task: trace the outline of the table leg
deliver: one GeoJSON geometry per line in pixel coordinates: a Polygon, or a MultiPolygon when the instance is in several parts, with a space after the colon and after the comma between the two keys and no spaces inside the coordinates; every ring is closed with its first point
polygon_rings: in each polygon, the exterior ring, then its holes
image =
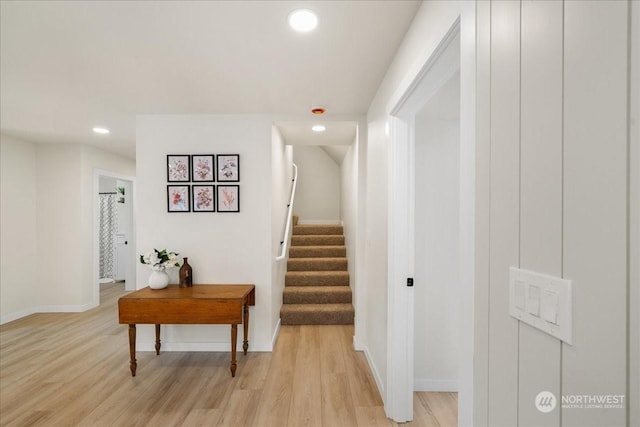
{"type": "Polygon", "coordinates": [[[249,305],[245,304],[243,310],[243,315],[244,313],[243,319],[244,337],[243,346],[243,350],[245,355],[247,354],[248,346],[248,338],[249,316],[249,311],[248,306],[249,305]]]}
{"type": "Polygon", "coordinates": [[[235,374],[237,366],[236,356],[237,334],[237,324],[232,324],[231,327],[231,349],[232,353],[231,368],[232,377],[235,377],[235,374]]]}
{"type": "Polygon", "coordinates": [[[129,338],[130,360],[130,368],[132,376],[136,375],[137,362],[135,357],[136,335],[136,324],[129,324],[129,338]]]}
{"type": "Polygon", "coordinates": [[[160,337],[160,324],[155,324],[155,333],[156,339],[155,346],[156,354],[159,355],[160,353],[161,344],[160,337]]]}

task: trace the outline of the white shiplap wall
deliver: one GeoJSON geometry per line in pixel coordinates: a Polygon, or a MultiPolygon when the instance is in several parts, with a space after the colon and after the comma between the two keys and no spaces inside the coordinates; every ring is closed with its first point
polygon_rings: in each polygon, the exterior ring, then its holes
{"type": "Polygon", "coordinates": [[[627,187],[628,1],[495,1],[478,3],[478,76],[478,219],[477,318],[480,322],[477,332],[477,360],[486,363],[487,374],[477,370],[475,425],[625,426],[626,412],[621,409],[560,409],[544,414],[534,408],[535,394],[546,389],[559,396],[573,394],[626,394],[627,275],[627,187]],[[574,346],[569,346],[511,318],[508,313],[508,268],[512,265],[574,280],[574,346]]]}

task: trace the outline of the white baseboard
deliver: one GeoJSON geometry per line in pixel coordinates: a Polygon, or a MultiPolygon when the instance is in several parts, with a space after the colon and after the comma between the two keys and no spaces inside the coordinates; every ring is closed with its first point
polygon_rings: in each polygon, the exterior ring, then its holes
{"type": "Polygon", "coordinates": [[[3,316],[0,319],[0,325],[20,319],[33,314],[42,313],[54,313],[77,312],[83,312],[96,307],[98,304],[92,303],[81,305],[49,305],[33,307],[3,316]]]}
{"type": "Polygon", "coordinates": [[[50,305],[37,307],[37,313],[53,313],[76,312],[83,312],[99,306],[93,302],[82,305],[50,305]]]}
{"type": "Polygon", "coordinates": [[[278,337],[281,325],[281,319],[279,318],[272,337],[271,347],[271,351],[273,351],[273,349],[275,349],[276,342],[278,337]]]}
{"type": "Polygon", "coordinates": [[[340,225],[342,221],[338,220],[303,220],[301,218],[298,222],[299,225],[340,225]]]}
{"type": "MultiPolygon", "coordinates": [[[[161,352],[230,352],[230,342],[167,342],[161,341],[161,352]]],[[[155,352],[155,342],[147,341],[138,341],[136,345],[136,351],[144,351],[155,352]]],[[[250,342],[248,352],[270,352],[271,350],[266,346],[258,345],[254,345],[250,342]]],[[[242,340],[239,339],[236,348],[239,357],[242,353],[242,340]]]]}
{"type": "Polygon", "coordinates": [[[3,316],[0,319],[0,325],[3,325],[10,322],[21,319],[21,318],[29,316],[29,315],[37,313],[36,309],[34,308],[31,308],[23,310],[3,316]]]}
{"type": "Polygon", "coordinates": [[[458,392],[458,380],[442,380],[420,379],[414,379],[414,391],[421,392],[458,392]]]}
{"type": "Polygon", "coordinates": [[[372,360],[368,347],[365,347],[363,351],[366,359],[375,381],[379,392],[382,399],[383,403],[385,403],[386,397],[385,389],[378,371],[375,365],[372,360]]]}
{"type": "Polygon", "coordinates": [[[361,340],[358,339],[357,335],[354,335],[353,338],[353,347],[355,351],[365,351],[365,347],[362,345],[361,340]]]}

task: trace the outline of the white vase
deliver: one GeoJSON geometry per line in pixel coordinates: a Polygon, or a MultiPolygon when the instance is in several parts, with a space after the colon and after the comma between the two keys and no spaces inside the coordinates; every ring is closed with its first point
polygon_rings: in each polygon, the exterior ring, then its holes
{"type": "Polygon", "coordinates": [[[169,278],[168,274],[164,271],[159,271],[154,270],[153,269],[148,281],[150,289],[163,289],[167,287],[169,283],[169,278]]]}

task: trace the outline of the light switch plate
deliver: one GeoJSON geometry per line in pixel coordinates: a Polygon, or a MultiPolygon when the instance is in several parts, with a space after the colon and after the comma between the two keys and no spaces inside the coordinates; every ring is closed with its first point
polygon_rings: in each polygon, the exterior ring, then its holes
{"type": "Polygon", "coordinates": [[[572,345],[572,281],[522,269],[511,267],[509,277],[509,311],[511,316],[559,339],[572,345]]]}

